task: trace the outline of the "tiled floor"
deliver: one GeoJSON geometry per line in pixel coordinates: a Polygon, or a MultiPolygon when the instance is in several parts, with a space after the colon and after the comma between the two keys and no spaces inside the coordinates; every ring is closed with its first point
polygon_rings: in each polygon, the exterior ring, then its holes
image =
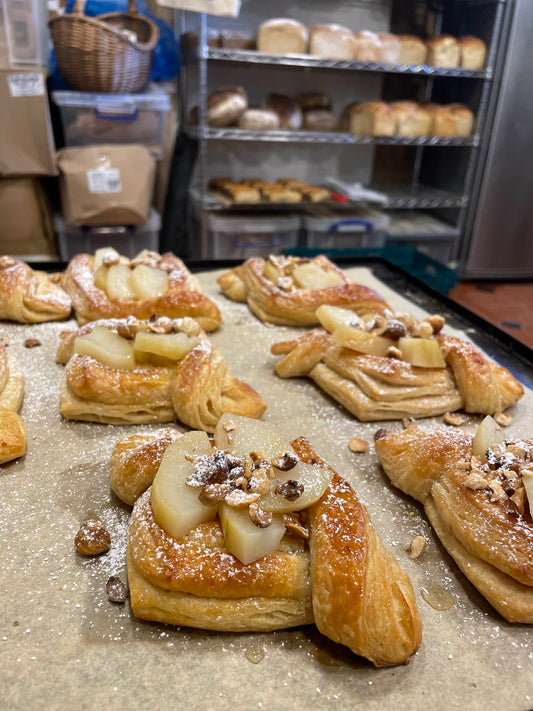
{"type": "Polygon", "coordinates": [[[451,298],[470,310],[494,324],[533,349],[533,282],[515,283],[489,282],[463,282],[456,285],[448,295],[451,298]]]}

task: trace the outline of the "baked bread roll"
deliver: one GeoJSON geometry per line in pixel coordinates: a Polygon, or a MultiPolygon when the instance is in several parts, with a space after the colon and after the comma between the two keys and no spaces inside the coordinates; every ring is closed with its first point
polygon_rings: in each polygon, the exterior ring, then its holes
{"type": "Polygon", "coordinates": [[[422,503],[429,519],[441,542],[469,580],[489,602],[509,623],[533,624],[533,525],[525,482],[526,478],[533,476],[531,466],[533,439],[514,439],[506,437],[504,442],[495,442],[480,453],[476,453],[473,436],[455,428],[425,430],[411,423],[406,430],[395,434],[384,430],[375,443],[376,452],[385,472],[396,486],[422,503]]]}
{"type": "Polygon", "coordinates": [[[398,38],[401,44],[400,48],[399,65],[406,65],[417,66],[426,64],[427,47],[425,42],[418,37],[411,35],[399,35],[398,38]]]}
{"type": "Polygon", "coordinates": [[[428,65],[446,68],[454,68],[459,66],[461,54],[459,45],[456,39],[449,35],[440,35],[427,40],[427,57],[426,61],[428,65]]]}
{"type": "Polygon", "coordinates": [[[475,70],[479,70],[483,68],[485,64],[486,54],[486,45],[481,39],[471,36],[465,36],[458,39],[458,43],[460,51],[460,66],[466,69],[475,70]]]}
{"type": "Polygon", "coordinates": [[[363,62],[379,62],[381,58],[382,50],[380,37],[376,33],[364,30],[355,33],[355,46],[354,59],[363,62]]]}
{"type": "Polygon", "coordinates": [[[39,323],[66,319],[71,315],[72,305],[70,297],[58,283],[58,277],[42,271],[33,270],[29,265],[14,257],[3,255],[0,259],[0,318],[21,323],[39,323]]]}
{"type": "Polygon", "coordinates": [[[255,187],[250,185],[245,182],[236,182],[229,179],[217,178],[210,180],[208,186],[212,193],[223,202],[230,204],[234,203],[237,204],[256,203],[261,201],[261,196],[260,191],[255,187]]]}
{"type": "Polygon", "coordinates": [[[431,117],[424,107],[414,102],[404,101],[402,102],[393,102],[390,106],[394,113],[396,125],[395,126],[395,136],[411,137],[424,136],[429,134],[431,126],[431,117]]]}
{"type": "Polygon", "coordinates": [[[273,111],[265,109],[249,109],[243,112],[238,121],[238,128],[245,130],[276,130],[280,129],[280,121],[278,115],[273,111]]]}
{"type": "Polygon", "coordinates": [[[430,124],[428,133],[433,136],[448,137],[452,137],[456,135],[456,124],[452,112],[447,105],[429,104],[423,104],[424,110],[429,114],[430,124]]]}
{"type": "MultiPolygon", "coordinates": [[[[104,261],[99,265],[94,255],[84,254],[76,255],[70,262],[61,279],[61,284],[70,297],[79,324],[103,318],[122,318],[130,316],[141,319],[148,319],[155,315],[176,318],[192,316],[206,332],[216,329],[221,324],[221,317],[217,306],[207,297],[203,295],[198,281],[190,272],[179,258],[170,253],[141,252],[134,260],[129,260],[110,248],[98,251],[104,261]],[[151,270],[149,274],[158,277],[167,275],[165,292],[158,295],[149,295],[145,298],[132,298],[127,290],[123,297],[112,295],[117,292],[100,288],[95,282],[97,271],[103,265],[102,273],[118,264],[127,265],[132,271],[141,264],[151,270]]],[[[146,293],[150,294],[149,287],[146,293]]]]}
{"type": "Polygon", "coordinates": [[[356,58],[357,43],[353,32],[347,28],[337,24],[323,24],[312,27],[309,34],[309,54],[323,58],[345,60],[351,61],[356,58]]]}
{"type": "Polygon", "coordinates": [[[229,88],[222,88],[214,92],[208,97],[207,104],[207,121],[210,126],[217,127],[226,127],[235,125],[248,106],[248,100],[246,91],[241,87],[233,87],[229,88]]]}
{"type": "Polygon", "coordinates": [[[257,36],[257,51],[269,54],[299,54],[306,53],[308,45],[308,30],[303,24],[295,20],[283,18],[278,18],[265,21],[259,26],[257,36]]]}
{"type": "Polygon", "coordinates": [[[327,188],[323,188],[318,186],[310,185],[306,182],[291,178],[278,179],[277,183],[300,193],[304,201],[317,202],[323,202],[331,199],[331,192],[327,188]]]}
{"type": "Polygon", "coordinates": [[[396,65],[400,63],[401,46],[402,46],[400,38],[394,34],[388,33],[379,33],[378,36],[380,43],[380,52],[379,61],[383,63],[392,64],[396,65]]]}
{"type": "MultiPolygon", "coordinates": [[[[315,622],[321,632],[381,667],[405,663],[421,642],[421,623],[410,581],[395,559],[385,549],[373,527],[367,512],[350,486],[320,459],[307,440],[300,438],[287,445],[300,463],[318,466],[331,480],[324,494],[317,502],[299,512],[295,527],[293,517],[286,518],[286,532],[277,548],[250,562],[242,563],[226,546],[225,533],[214,508],[210,518],[180,537],[173,536],[157,523],[154,503],[154,486],[139,497],[133,509],[128,535],[127,558],[131,606],[134,614],[143,619],[222,631],[266,631],[315,622]]],[[[215,449],[211,457],[221,462],[228,454],[215,449]]]]}
{"type": "Polygon", "coordinates": [[[319,110],[309,110],[305,112],[304,111],[302,128],[305,130],[323,132],[337,131],[339,126],[339,118],[333,113],[331,111],[318,109],[319,110]]]}
{"type": "Polygon", "coordinates": [[[276,373],[283,378],[308,376],[327,393],[361,421],[371,421],[409,417],[430,417],[461,409],[469,412],[485,414],[499,413],[517,402],[523,396],[523,388],[510,372],[489,360],[474,346],[460,339],[439,333],[444,320],[436,315],[419,323],[411,316],[388,312],[364,323],[350,314],[344,314],[344,321],[334,318],[325,322],[330,332],[323,328],[316,329],[293,340],[274,344],[271,349],[272,354],[285,356],[276,364],[276,373]]]}
{"type": "Polygon", "coordinates": [[[302,112],[297,102],[286,96],[278,94],[268,94],[263,102],[263,108],[273,112],[277,115],[279,122],[279,128],[283,130],[299,130],[302,126],[302,112]]]}
{"type": "Polygon", "coordinates": [[[260,418],[267,406],[259,395],[247,384],[233,377],[227,363],[197,323],[192,318],[174,319],[163,318],[148,322],[131,318],[102,320],[87,324],[80,329],[63,332],[55,361],[66,365],[60,388],[60,412],[65,419],[117,424],[164,423],[178,420],[187,426],[211,432],[224,412],[228,412],[260,418]],[[112,333],[114,341],[120,340],[120,351],[133,349],[138,340],[138,333],[161,335],[185,334],[187,345],[179,359],[156,352],[156,356],[135,346],[130,364],[126,367],[110,359],[108,350],[102,357],[101,350],[106,347],[107,342],[97,350],[87,348],[87,339],[80,345],[81,337],[87,337],[96,328],[112,333]]]}
{"type": "Polygon", "coordinates": [[[5,346],[0,346],[0,464],[13,460],[22,456],[26,453],[27,439],[26,428],[21,418],[17,413],[23,400],[24,382],[21,368],[17,360],[8,354],[5,346]]]}
{"type": "Polygon", "coordinates": [[[283,186],[277,183],[271,183],[258,179],[245,179],[242,183],[258,189],[262,200],[266,202],[295,203],[301,202],[302,196],[300,192],[283,186]]]}
{"type": "Polygon", "coordinates": [[[472,135],[474,126],[474,114],[469,108],[462,104],[456,103],[447,105],[447,107],[451,114],[455,127],[454,135],[460,137],[467,137],[472,135]]]}
{"type": "Polygon", "coordinates": [[[302,111],[304,112],[312,110],[331,110],[332,106],[331,97],[321,92],[306,92],[308,93],[301,94],[299,98],[299,103],[302,111]]]}
{"type": "Polygon", "coordinates": [[[218,282],[224,294],[229,298],[247,303],[251,311],[263,321],[283,325],[312,325],[318,323],[316,309],[323,304],[342,306],[357,313],[363,314],[372,311],[384,311],[388,306],[372,289],[351,282],[345,274],[324,255],[320,255],[312,259],[271,255],[267,260],[260,258],[252,258],[218,278],[218,282]],[[313,286],[305,286],[306,282],[313,286]]]}
{"type": "Polygon", "coordinates": [[[396,118],[393,110],[387,103],[378,101],[354,103],[347,106],[342,113],[340,120],[340,126],[341,130],[354,134],[360,135],[383,136],[391,136],[395,135],[396,125],[396,118]]]}

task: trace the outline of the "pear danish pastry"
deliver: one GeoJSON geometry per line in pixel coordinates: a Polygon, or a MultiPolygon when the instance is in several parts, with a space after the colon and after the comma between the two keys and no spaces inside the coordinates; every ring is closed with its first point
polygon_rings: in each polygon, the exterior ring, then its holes
{"type": "Polygon", "coordinates": [[[375,449],[385,472],[396,486],[422,503],[429,519],[439,538],[464,574],[496,610],[509,622],[533,624],[533,522],[531,517],[533,498],[533,439],[503,439],[491,417],[486,417],[474,437],[458,429],[445,429],[424,430],[412,424],[405,430],[395,434],[384,431],[375,444],[375,449]]]}
{"type": "Polygon", "coordinates": [[[278,629],[314,622],[324,634],[381,667],[405,663],[421,642],[421,624],[410,580],[396,561],[384,548],[365,509],[350,486],[321,459],[304,437],[288,443],[270,424],[225,413],[214,432],[214,446],[202,432],[189,432],[170,441],[168,431],[160,434],[167,447],[162,455],[158,436],[142,441],[135,437],[120,441],[112,457],[112,479],[114,491],[138,478],[139,484],[129,529],[127,556],[131,606],[135,615],[144,619],[221,631],[257,631],[278,629]],[[149,453],[150,447],[160,463],[150,488],[140,495],[140,491],[154,475],[149,453]]]}
{"type": "Polygon", "coordinates": [[[25,426],[17,412],[21,404],[23,397],[24,382],[21,368],[17,360],[7,354],[5,346],[0,346],[0,464],[7,462],[26,454],[27,436],[25,426]]]}
{"type": "Polygon", "coordinates": [[[161,318],[148,322],[131,319],[109,319],[89,323],[77,330],[63,332],[56,356],[57,362],[66,364],[60,390],[60,411],[64,418],[118,424],[169,422],[177,420],[188,426],[211,432],[223,413],[228,412],[260,418],[267,406],[251,386],[233,377],[226,362],[201,328],[192,318],[175,319],[161,318]]]}
{"type": "Polygon", "coordinates": [[[440,333],[445,321],[441,316],[432,316],[419,323],[410,315],[387,312],[361,318],[345,309],[323,306],[316,313],[325,327],[313,330],[293,340],[273,344],[272,354],[285,356],[276,364],[276,372],[283,378],[308,376],[361,421],[400,419],[406,416],[429,417],[460,409],[483,414],[496,414],[516,403],[523,394],[523,388],[509,371],[486,358],[475,346],[461,339],[440,333]]]}
{"type": "Polygon", "coordinates": [[[322,254],[312,259],[271,255],[268,259],[252,258],[219,277],[218,282],[224,294],[230,299],[247,303],[251,311],[262,321],[281,325],[306,326],[317,324],[316,310],[323,304],[341,306],[358,314],[384,311],[388,306],[372,289],[350,281],[344,272],[322,254]]]}
{"type": "Polygon", "coordinates": [[[62,278],[62,285],[71,297],[73,306],[80,326],[92,320],[115,318],[124,318],[131,315],[139,319],[148,319],[152,316],[178,318],[189,316],[194,318],[206,332],[214,330],[222,323],[219,309],[209,298],[202,294],[199,283],[179,258],[170,253],[160,255],[154,252],[144,251],[131,261],[112,248],[102,248],[93,255],[85,254],[76,255],[70,262],[62,278]]]}
{"type": "Polygon", "coordinates": [[[0,260],[0,318],[21,323],[40,323],[50,321],[67,319],[71,315],[72,305],[70,297],[56,281],[54,276],[42,271],[34,270],[27,264],[11,256],[2,256],[0,260]]]}

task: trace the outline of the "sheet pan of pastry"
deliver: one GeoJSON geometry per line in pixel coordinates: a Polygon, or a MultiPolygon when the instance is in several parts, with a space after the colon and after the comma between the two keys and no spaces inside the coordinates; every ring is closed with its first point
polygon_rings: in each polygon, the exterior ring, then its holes
{"type": "MultiPolygon", "coordinates": [[[[77,326],[75,321],[34,324],[1,324],[0,336],[8,340],[9,355],[17,358],[25,377],[24,399],[19,412],[27,428],[27,454],[0,469],[0,544],[2,548],[3,626],[0,665],[5,704],[10,708],[89,708],[128,703],[137,709],[170,702],[193,709],[242,707],[267,709],[344,708],[382,709],[384,705],[440,709],[502,707],[519,710],[533,705],[531,629],[527,625],[507,623],[472,586],[443,547],[425,515],[423,506],[393,486],[379,465],[373,435],[381,427],[400,433],[402,422],[360,422],[306,378],[282,379],[275,374],[276,357],[269,352],[274,343],[300,336],[303,328],[267,325],[251,313],[245,303],[234,302],[222,295],[217,280],[224,270],[196,273],[203,292],[217,305],[223,318],[221,327],[208,335],[235,375],[250,384],[268,405],[263,419],[279,427],[290,440],[305,435],[320,455],[351,484],[367,509],[378,535],[411,579],[423,627],[421,647],[405,666],[379,669],[322,636],[313,625],[265,633],[217,633],[142,621],[132,616],[129,604],[112,604],[105,591],[110,576],[126,579],[126,536],[131,509],[110,490],[110,457],[117,440],[129,435],[155,433],[162,425],[120,426],[64,420],[59,411],[60,382],[64,366],[54,361],[62,330],[77,326]],[[94,558],[82,557],[73,542],[82,520],[99,518],[111,535],[109,552],[94,558]],[[418,557],[412,557],[412,541],[423,538],[426,547],[418,557]],[[353,438],[369,443],[366,451],[358,452],[348,445],[353,438]]],[[[352,267],[345,270],[355,282],[374,289],[395,309],[422,318],[436,311],[415,288],[384,268],[352,267]]],[[[493,342],[494,347],[525,386],[525,394],[510,411],[513,420],[505,432],[515,437],[531,437],[533,401],[531,365],[493,342]]],[[[479,327],[446,311],[448,333],[477,341],[479,327]]],[[[468,414],[460,429],[474,433],[482,417],[468,414]]],[[[421,427],[448,427],[440,416],[421,421],[421,427]]],[[[186,432],[186,426],[171,424],[177,432],[186,432]]]]}

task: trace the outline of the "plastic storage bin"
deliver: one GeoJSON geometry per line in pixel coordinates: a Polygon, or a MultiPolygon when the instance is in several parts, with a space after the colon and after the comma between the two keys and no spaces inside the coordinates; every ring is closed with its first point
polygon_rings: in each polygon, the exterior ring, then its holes
{"type": "Polygon", "coordinates": [[[297,246],[301,224],[301,218],[297,215],[243,214],[237,215],[231,214],[209,213],[208,218],[208,247],[209,257],[213,259],[246,259],[253,256],[267,256],[271,254],[280,254],[297,246]]]}
{"type": "Polygon", "coordinates": [[[380,247],[384,246],[389,223],[388,218],[385,214],[369,208],[361,206],[348,211],[319,210],[303,217],[303,221],[307,247],[326,250],[333,249],[345,249],[369,247],[380,247]]]}
{"type": "Polygon", "coordinates": [[[445,264],[449,262],[452,258],[456,241],[459,235],[458,229],[451,225],[426,213],[405,211],[399,212],[390,211],[389,215],[390,221],[386,242],[386,246],[398,246],[405,245],[416,249],[422,253],[445,264]]]}
{"type": "Polygon", "coordinates": [[[161,226],[160,214],[152,207],[147,224],[131,226],[85,227],[79,227],[67,224],[61,216],[56,215],[54,219],[54,228],[57,235],[60,256],[63,261],[68,261],[78,253],[87,253],[92,254],[96,249],[109,246],[114,247],[120,254],[133,258],[143,249],[159,251],[159,234],[161,226]]]}
{"type": "Polygon", "coordinates": [[[0,65],[3,69],[12,68],[46,67],[48,56],[47,12],[46,3],[41,0],[0,0],[0,65]]]}
{"type": "Polygon", "coordinates": [[[160,88],[152,84],[145,93],[123,95],[109,94],[99,94],[71,91],[52,91],[52,99],[60,110],[66,147],[77,147],[90,145],[142,143],[156,157],[162,157],[165,133],[165,126],[170,104],[169,96],[160,88]]]}
{"type": "Polygon", "coordinates": [[[386,241],[386,246],[409,246],[430,257],[444,264],[450,263],[453,254],[456,238],[455,236],[423,235],[410,236],[394,235],[388,235],[386,241]]]}

